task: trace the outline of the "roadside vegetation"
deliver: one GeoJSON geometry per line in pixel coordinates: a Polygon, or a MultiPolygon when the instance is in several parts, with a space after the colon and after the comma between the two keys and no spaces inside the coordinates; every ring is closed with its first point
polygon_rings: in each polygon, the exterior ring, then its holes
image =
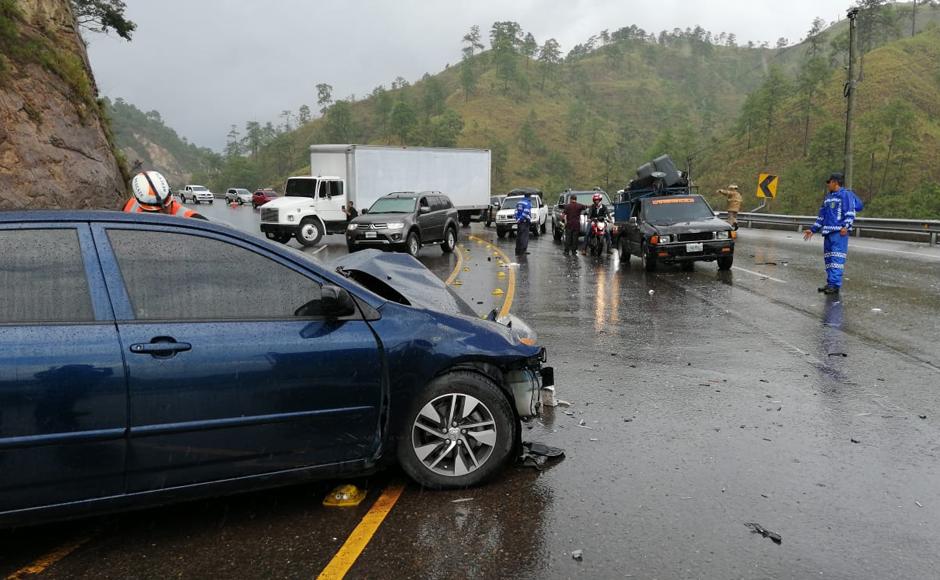
{"type": "MultiPolygon", "coordinates": [[[[368,95],[338,96],[326,81],[311,87],[310,105],[283,111],[275,121],[250,121],[230,128],[224,153],[202,157],[194,178],[217,190],[233,186],[281,188],[286,176],[308,172],[308,145],[319,143],[355,143],[489,148],[492,152],[494,192],[528,184],[548,191],[599,186],[613,192],[625,185],[639,164],[668,152],[682,168],[690,167],[704,194],[735,181],[752,200],[759,171],[781,175],[780,198],[772,203],[772,211],[807,214],[817,207],[822,178],[842,166],[844,114],[843,87],[848,46],[846,21],[828,23],[816,18],[800,42],[742,43],[732,34],[710,32],[700,27],[652,32],[633,26],[601,31],[563,54],[554,38],[539,39],[515,22],[495,22],[486,30],[474,27],[461,38],[462,60],[412,82],[401,77],[375,87],[368,95]]],[[[934,198],[940,181],[938,105],[940,101],[940,8],[934,1],[892,5],[883,0],[862,0],[859,24],[862,74],[858,100],[855,188],[868,204],[865,215],[940,217],[934,198]]]]}

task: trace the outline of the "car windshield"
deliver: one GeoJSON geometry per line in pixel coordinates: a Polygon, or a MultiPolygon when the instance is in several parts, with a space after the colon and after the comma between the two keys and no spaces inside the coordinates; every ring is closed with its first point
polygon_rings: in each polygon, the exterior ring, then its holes
{"type": "MultiPolygon", "coordinates": [[[[501,207],[502,210],[509,209],[515,209],[517,204],[525,198],[521,196],[515,196],[513,197],[508,197],[503,200],[501,207]]],[[[532,196],[530,199],[533,208],[540,206],[536,197],[532,196]]]]}
{"type": "Polygon", "coordinates": [[[318,181],[315,179],[289,179],[286,186],[285,192],[285,196],[292,197],[299,197],[316,198],[316,188],[318,181]]]}
{"type": "Polygon", "coordinates": [[[398,213],[414,213],[416,198],[412,197],[402,198],[404,197],[397,197],[395,198],[382,198],[373,203],[369,210],[369,214],[398,213]]]}
{"type": "Polygon", "coordinates": [[[665,225],[713,218],[714,214],[702,198],[698,197],[662,197],[648,200],[645,206],[645,215],[646,221],[658,225],[665,225]]]}
{"type": "MultiPolygon", "coordinates": [[[[593,204],[593,196],[596,192],[591,192],[574,194],[576,197],[578,203],[589,206],[593,204]]],[[[606,193],[600,191],[602,198],[601,204],[610,206],[611,202],[606,193]]],[[[564,197],[566,204],[569,198],[569,194],[564,197]]]]}
{"type": "Polygon", "coordinates": [[[207,191],[206,187],[202,186],[192,186],[191,189],[193,191],[207,191]]]}

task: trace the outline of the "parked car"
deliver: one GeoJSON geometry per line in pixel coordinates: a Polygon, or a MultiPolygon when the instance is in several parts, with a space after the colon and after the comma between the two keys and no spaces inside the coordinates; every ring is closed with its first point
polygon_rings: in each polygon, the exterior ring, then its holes
{"type": "Polygon", "coordinates": [[[486,209],[483,210],[482,219],[486,228],[496,221],[496,215],[501,206],[503,200],[506,196],[500,195],[490,196],[490,202],[486,209]]]}
{"type": "Polygon", "coordinates": [[[207,188],[201,185],[186,185],[180,193],[184,203],[189,202],[197,204],[204,202],[213,203],[215,199],[214,194],[207,188]]]}
{"type": "Polygon", "coordinates": [[[253,208],[257,208],[272,200],[277,199],[278,195],[274,190],[268,189],[259,189],[254,192],[252,196],[251,201],[253,208]]]}
{"type": "Polygon", "coordinates": [[[390,193],[376,200],[368,210],[348,223],[346,234],[347,245],[350,253],[367,246],[406,252],[415,257],[423,246],[438,244],[445,253],[453,252],[457,242],[458,211],[447,196],[440,192],[402,192],[390,193]]]}
{"type": "Polygon", "coordinates": [[[731,225],[717,217],[712,209],[700,195],[691,194],[653,196],[616,203],[616,232],[615,247],[620,248],[620,262],[628,264],[632,254],[642,259],[646,271],[655,271],[659,263],[678,263],[687,269],[693,269],[695,261],[717,261],[719,270],[731,270],[733,262],[736,233],[731,225]]]}
{"type": "Polygon", "coordinates": [[[548,209],[543,203],[540,190],[521,188],[512,191],[503,199],[502,204],[496,216],[497,237],[502,238],[508,233],[516,230],[515,213],[517,203],[523,199],[525,193],[529,193],[532,206],[532,220],[530,226],[531,232],[536,237],[546,232],[548,217],[548,209]]]}
{"type": "Polygon", "coordinates": [[[520,324],[507,325],[481,318],[446,285],[411,256],[369,250],[346,256],[326,267],[298,252],[219,224],[160,215],[83,211],[0,212],[0,246],[18,251],[0,253],[0,278],[7,290],[0,304],[0,466],[0,525],[22,525],[69,516],[126,509],[323,478],[367,474],[396,459],[421,486],[458,489],[487,481],[517,456],[523,421],[539,414],[540,388],[553,380],[544,352],[520,324]],[[264,300],[244,300],[247,295],[265,296],[264,300]]]}
{"type": "Polygon", "coordinates": [[[242,188],[229,188],[225,193],[225,201],[228,203],[237,203],[240,205],[252,202],[252,194],[249,190],[242,188]]]}
{"type": "MultiPolygon", "coordinates": [[[[551,221],[553,239],[557,241],[561,239],[564,232],[563,213],[564,206],[572,194],[576,196],[578,203],[588,206],[593,205],[593,195],[599,192],[602,196],[602,204],[605,205],[612,216],[615,210],[607,193],[602,190],[597,189],[589,191],[575,191],[569,190],[560,194],[556,203],[551,209],[550,221],[551,221]]],[[[586,234],[586,228],[587,224],[586,219],[582,219],[582,226],[580,230],[581,235],[586,234]]]]}

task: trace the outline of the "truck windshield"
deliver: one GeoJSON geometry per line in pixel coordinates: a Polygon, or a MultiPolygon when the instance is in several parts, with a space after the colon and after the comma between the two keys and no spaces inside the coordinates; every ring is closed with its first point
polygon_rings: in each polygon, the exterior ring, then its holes
{"type": "Polygon", "coordinates": [[[416,198],[381,198],[375,202],[369,209],[369,214],[398,213],[413,213],[415,210],[415,204],[416,198]]]}
{"type": "Polygon", "coordinates": [[[289,179],[286,186],[285,192],[285,196],[292,197],[297,197],[316,198],[316,187],[319,180],[313,179],[289,179]]]}
{"type": "Polygon", "coordinates": [[[645,217],[648,222],[657,225],[665,225],[713,218],[715,216],[703,199],[699,197],[664,197],[649,199],[645,205],[645,217]]]}
{"type": "MultiPolygon", "coordinates": [[[[525,198],[522,196],[515,196],[513,197],[508,197],[503,200],[501,207],[502,210],[509,209],[515,209],[517,204],[525,198]]],[[[535,196],[531,196],[530,201],[533,208],[537,208],[540,207],[539,198],[535,196]]]]}
{"type": "MultiPolygon", "coordinates": [[[[583,193],[579,193],[575,194],[578,203],[589,206],[593,204],[593,196],[595,192],[591,192],[583,193]]],[[[611,204],[609,197],[605,193],[601,192],[602,199],[601,203],[606,206],[610,206],[611,204]]],[[[569,195],[566,195],[564,199],[566,204],[567,203],[569,195]]]]}

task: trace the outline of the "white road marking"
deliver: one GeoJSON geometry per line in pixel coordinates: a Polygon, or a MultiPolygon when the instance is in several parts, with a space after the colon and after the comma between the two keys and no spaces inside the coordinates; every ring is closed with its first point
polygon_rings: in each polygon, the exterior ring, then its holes
{"type": "Polygon", "coordinates": [[[940,255],[932,255],[924,253],[911,251],[895,250],[866,245],[861,245],[857,244],[850,244],[851,247],[860,248],[875,252],[887,252],[903,254],[914,255],[925,258],[932,259],[940,259],[940,255]]]}
{"type": "Polygon", "coordinates": [[[309,253],[312,255],[315,255],[322,251],[326,249],[327,247],[328,246],[324,245],[316,249],[309,253]]]}
{"type": "Polygon", "coordinates": [[[779,283],[784,284],[788,283],[786,281],[761,273],[745,269],[738,266],[733,266],[733,270],[738,270],[746,273],[770,280],[779,283]]]}

